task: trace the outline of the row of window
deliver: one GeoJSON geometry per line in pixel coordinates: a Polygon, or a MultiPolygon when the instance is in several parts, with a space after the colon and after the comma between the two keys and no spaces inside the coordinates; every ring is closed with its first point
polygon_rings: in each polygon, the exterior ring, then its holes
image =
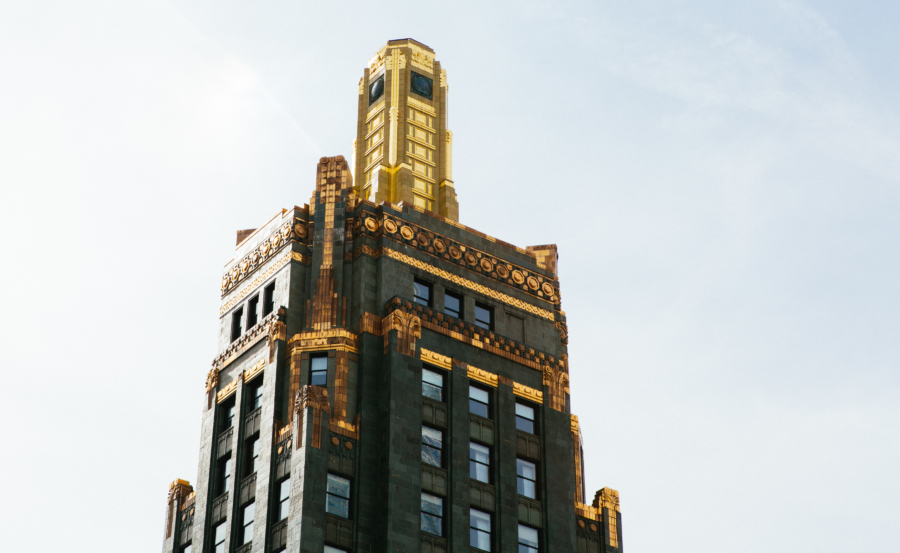
{"type": "MultiPolygon", "coordinates": [[[[420,530],[426,533],[441,537],[444,533],[444,519],[443,498],[422,492],[421,497],[421,519],[420,530]]],[[[469,544],[472,548],[490,552],[492,541],[492,514],[470,507],[470,521],[469,544]]],[[[538,530],[522,524],[518,524],[518,553],[537,553],[539,545],[538,530]]]]}
{"type": "MultiPolygon", "coordinates": [[[[260,319],[259,312],[259,308],[260,296],[257,294],[247,302],[246,307],[247,314],[246,321],[243,320],[245,307],[244,305],[232,312],[230,340],[232,342],[236,340],[246,331],[254,327],[260,319]]],[[[274,311],[274,300],[275,282],[273,281],[264,288],[263,295],[262,318],[266,317],[274,311]]]]}
{"type": "MultiPolygon", "coordinates": [[[[422,396],[444,403],[444,375],[434,369],[422,368],[422,396]]],[[[492,418],[490,392],[470,383],[469,390],[469,412],[485,418],[492,418]]],[[[515,423],[517,429],[528,433],[535,434],[535,408],[518,400],[515,405],[515,423]]]]}
{"type": "MultiPolygon", "coordinates": [[[[444,296],[444,313],[455,318],[464,319],[464,300],[461,294],[445,289],[444,296]]],[[[430,308],[433,306],[433,284],[418,278],[414,280],[413,295],[415,302],[430,308]]],[[[492,331],[494,327],[494,314],[493,309],[490,305],[475,301],[475,325],[485,330],[492,331]]],[[[524,319],[513,315],[509,315],[511,319],[518,319],[509,326],[516,328],[515,322],[519,323],[518,328],[524,329],[524,319]]],[[[509,336],[522,342],[524,332],[520,331],[518,336],[509,336]]]]}

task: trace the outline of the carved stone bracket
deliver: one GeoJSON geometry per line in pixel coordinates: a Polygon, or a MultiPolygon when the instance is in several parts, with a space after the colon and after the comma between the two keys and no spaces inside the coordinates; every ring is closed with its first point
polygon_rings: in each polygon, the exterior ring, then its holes
{"type": "Polygon", "coordinates": [[[569,378],[567,373],[552,366],[544,366],[543,375],[543,384],[548,386],[550,394],[550,407],[558,411],[565,412],[565,394],[569,394],[568,382],[569,384],[569,378]]]}
{"type": "Polygon", "coordinates": [[[397,351],[402,354],[406,355],[415,356],[415,351],[416,339],[421,337],[421,325],[420,318],[414,314],[404,312],[403,310],[397,309],[383,318],[382,334],[384,337],[384,352],[387,353],[389,340],[389,332],[393,330],[398,331],[397,338],[397,351]]]}
{"type": "Polygon", "coordinates": [[[330,413],[327,389],[319,386],[305,385],[298,391],[295,399],[293,412],[297,427],[294,432],[298,438],[295,443],[298,450],[305,441],[304,431],[304,416],[307,408],[311,408],[313,413],[313,424],[311,446],[321,450],[322,412],[330,413]]]}
{"type": "Polygon", "coordinates": [[[174,524],[174,517],[186,497],[194,491],[189,482],[178,479],[170,483],[167,501],[168,505],[168,512],[166,528],[166,538],[171,537],[174,524]]]}

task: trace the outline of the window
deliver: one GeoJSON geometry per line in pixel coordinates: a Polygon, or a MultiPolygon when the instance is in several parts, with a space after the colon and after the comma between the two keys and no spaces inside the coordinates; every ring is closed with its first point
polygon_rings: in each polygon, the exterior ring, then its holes
{"type": "Polygon", "coordinates": [[[422,426],[422,461],[427,464],[438,467],[442,467],[442,432],[426,426],[422,426]]]}
{"type": "Polygon", "coordinates": [[[259,295],[255,295],[248,303],[248,313],[246,326],[248,330],[253,327],[257,324],[258,320],[259,295]]]}
{"type": "Polygon", "coordinates": [[[260,441],[258,437],[246,443],[245,448],[246,448],[245,467],[245,474],[248,476],[258,471],[259,449],[260,441]]]}
{"type": "Polygon", "coordinates": [[[524,324],[525,322],[523,318],[512,314],[507,314],[507,333],[508,337],[518,342],[524,342],[525,339],[524,334],[524,324]]]}
{"type": "Polygon", "coordinates": [[[443,401],[443,378],[442,374],[436,372],[423,367],[422,374],[422,396],[439,401],[443,401]]]}
{"type": "Polygon", "coordinates": [[[414,283],[414,299],[416,303],[427,306],[431,306],[431,284],[415,278],[414,283]]]}
{"type": "Polygon", "coordinates": [[[257,379],[258,381],[251,386],[249,390],[250,396],[249,411],[252,411],[261,407],[263,390],[262,387],[262,379],[257,379]]]}
{"type": "Polygon", "coordinates": [[[274,311],[274,301],[275,283],[273,280],[264,290],[263,317],[267,316],[274,311]]]}
{"type": "Polygon", "coordinates": [[[474,509],[470,509],[470,547],[485,551],[491,551],[491,519],[490,514],[474,509]]]}
{"type": "Polygon", "coordinates": [[[518,527],[518,553],[538,553],[538,531],[533,528],[519,524],[518,527]]]}
{"type": "Polygon", "coordinates": [[[213,540],[214,546],[214,553],[225,553],[226,549],[225,538],[226,522],[222,522],[215,527],[214,532],[214,536],[213,540]]]}
{"type": "Polygon", "coordinates": [[[445,292],[444,310],[445,314],[457,318],[462,318],[463,314],[463,300],[461,296],[455,293],[447,291],[449,292],[445,292]]]}
{"type": "Polygon", "coordinates": [[[310,384],[323,387],[327,386],[327,357],[323,356],[316,356],[311,358],[310,363],[311,371],[310,380],[310,384]]]}
{"type": "Polygon", "coordinates": [[[492,307],[476,302],[475,307],[475,325],[487,330],[492,330],[493,326],[493,318],[492,307]]]}
{"type": "Polygon", "coordinates": [[[442,536],[443,525],[442,522],[442,498],[421,492],[421,525],[420,527],[422,531],[433,535],[442,536]]]}
{"type": "Polygon", "coordinates": [[[534,434],[534,420],[535,416],[534,412],[534,408],[517,402],[515,407],[516,411],[516,428],[524,432],[534,434]]]}
{"type": "Polygon", "coordinates": [[[489,398],[490,400],[489,392],[480,388],[470,385],[469,388],[469,409],[471,414],[472,413],[489,419],[489,398]]]}
{"type": "Polygon", "coordinates": [[[254,525],[255,507],[255,503],[251,503],[243,508],[242,517],[242,526],[241,545],[252,542],[254,525]]]}
{"type": "Polygon", "coordinates": [[[229,456],[218,461],[217,474],[217,479],[215,489],[215,495],[218,496],[223,494],[229,491],[230,480],[232,467],[232,461],[230,455],[229,456]]]}
{"type": "Polygon", "coordinates": [[[243,306],[235,311],[232,315],[231,328],[231,336],[230,338],[232,342],[236,340],[240,337],[241,333],[241,319],[243,315],[243,306]]]}
{"type": "Polygon", "coordinates": [[[535,464],[521,459],[517,459],[517,493],[528,498],[536,499],[536,469],[535,464]]]}
{"type": "Polygon", "coordinates": [[[485,483],[489,483],[490,449],[487,447],[470,441],[470,478],[485,483]]]}
{"type": "Polygon", "coordinates": [[[233,426],[233,421],[235,413],[235,404],[233,399],[226,404],[221,407],[221,423],[220,432],[227,430],[233,426]]]}
{"type": "Polygon", "coordinates": [[[290,479],[286,479],[279,484],[277,514],[277,521],[285,520],[288,516],[290,493],[290,479]]]}
{"type": "Polygon", "coordinates": [[[326,512],[345,518],[349,518],[350,479],[341,477],[331,474],[327,474],[326,504],[326,512]]]}
{"type": "Polygon", "coordinates": [[[181,549],[180,553],[192,553],[192,544],[188,544],[181,549]]]}
{"type": "MultiPolygon", "coordinates": [[[[342,549],[339,549],[325,544],[324,549],[324,553],[347,553],[347,551],[342,549]]],[[[284,551],[286,550],[281,550],[284,551]]]]}

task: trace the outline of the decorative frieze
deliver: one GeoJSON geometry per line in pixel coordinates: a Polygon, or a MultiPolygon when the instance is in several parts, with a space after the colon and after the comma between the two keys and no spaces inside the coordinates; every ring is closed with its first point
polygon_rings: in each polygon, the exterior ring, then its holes
{"type": "Polygon", "coordinates": [[[392,313],[383,318],[382,329],[382,334],[384,338],[384,352],[387,353],[389,341],[388,333],[393,330],[398,331],[397,338],[397,351],[405,355],[415,356],[415,349],[416,339],[421,337],[421,327],[419,317],[396,308],[392,313]]]}
{"type": "Polygon", "coordinates": [[[235,288],[238,284],[251,276],[260,268],[293,240],[306,244],[306,239],[308,235],[307,222],[295,217],[293,223],[287,222],[263,241],[251,252],[227,269],[222,279],[221,289],[223,297],[235,288]]]}

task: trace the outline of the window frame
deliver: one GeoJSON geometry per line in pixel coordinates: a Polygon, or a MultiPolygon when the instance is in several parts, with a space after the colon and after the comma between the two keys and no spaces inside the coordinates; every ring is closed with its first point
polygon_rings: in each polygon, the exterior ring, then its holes
{"type": "Polygon", "coordinates": [[[520,523],[519,522],[517,532],[517,539],[518,551],[524,553],[539,553],[540,549],[540,530],[520,523]],[[521,529],[524,528],[534,531],[536,536],[535,547],[533,547],[528,543],[523,544],[522,540],[521,529]],[[523,546],[525,547],[525,551],[522,550],[523,546]]]}
{"type": "Polygon", "coordinates": [[[469,386],[469,413],[489,419],[491,418],[491,391],[476,385],[470,381],[469,386]],[[472,389],[485,393],[487,396],[487,403],[483,402],[472,397],[472,389]],[[473,410],[473,403],[484,406],[485,414],[482,414],[473,410]]]}
{"type": "Polygon", "coordinates": [[[464,305],[465,303],[463,295],[450,290],[445,289],[444,314],[454,317],[461,320],[464,318],[464,305]],[[459,303],[459,308],[458,313],[454,314],[448,311],[447,304],[447,296],[456,299],[459,303]]]}
{"type": "Polygon", "coordinates": [[[420,501],[420,531],[430,535],[434,535],[439,537],[443,536],[444,527],[443,506],[443,502],[444,498],[422,491],[420,501]],[[425,499],[426,496],[437,500],[440,510],[439,514],[429,512],[421,507],[426,504],[425,499]],[[440,527],[438,535],[425,528],[425,524],[426,518],[431,519],[436,519],[440,527]]]}
{"type": "Polygon", "coordinates": [[[259,303],[260,299],[259,294],[257,294],[247,302],[247,321],[245,326],[248,330],[256,326],[259,320],[259,303]]]}
{"type": "Polygon", "coordinates": [[[255,516],[255,501],[249,503],[241,508],[241,545],[245,545],[252,542],[255,516]],[[248,509],[250,509],[252,517],[248,523],[247,519],[248,509]],[[248,528],[250,533],[249,540],[247,538],[248,528]]]}
{"type": "Polygon", "coordinates": [[[420,278],[416,277],[415,276],[413,284],[413,297],[414,303],[430,308],[433,306],[434,288],[432,283],[420,278]],[[420,296],[418,294],[418,290],[417,286],[420,286],[424,288],[428,291],[428,298],[424,302],[420,300],[420,296]]]}
{"type": "Polygon", "coordinates": [[[244,447],[245,448],[244,467],[245,478],[257,472],[260,453],[260,439],[258,436],[257,438],[246,440],[244,447]]]}
{"type": "Polygon", "coordinates": [[[327,354],[318,354],[309,356],[309,384],[327,388],[328,380],[327,376],[328,372],[328,358],[327,354]],[[320,384],[315,383],[314,377],[315,377],[317,373],[324,375],[324,383],[320,384]],[[324,363],[324,369],[314,369],[316,361],[321,359],[324,363]]]}
{"type": "Polygon", "coordinates": [[[422,424],[422,431],[421,445],[422,457],[422,463],[440,468],[442,468],[444,459],[443,452],[443,442],[444,432],[438,429],[422,424]],[[439,447],[435,447],[428,442],[426,442],[426,429],[433,431],[438,433],[440,438],[439,443],[439,447]],[[437,451],[438,461],[437,465],[426,460],[426,449],[437,451]]]}
{"type": "Polygon", "coordinates": [[[233,455],[230,453],[223,457],[216,460],[216,464],[215,497],[218,497],[230,491],[230,481],[233,474],[233,455]]]}
{"type": "MultiPolygon", "coordinates": [[[[539,489],[538,484],[538,475],[539,477],[537,463],[516,457],[516,464],[517,488],[517,494],[528,498],[537,500],[538,493],[539,489]],[[524,475],[520,474],[520,463],[530,464],[534,474],[534,479],[531,479],[524,475]],[[520,482],[530,482],[533,488],[533,495],[529,495],[520,492],[520,482]]],[[[522,489],[527,488],[523,484],[522,489]]]]}
{"type": "Polygon", "coordinates": [[[430,365],[424,365],[422,368],[422,396],[431,400],[443,403],[444,401],[444,391],[446,379],[445,374],[430,365]],[[441,383],[439,386],[431,382],[427,382],[425,378],[426,372],[437,375],[440,379],[441,383]],[[436,389],[440,397],[437,399],[425,393],[427,389],[436,389]]]}
{"type": "Polygon", "coordinates": [[[214,553],[219,553],[220,551],[223,553],[227,550],[226,537],[226,525],[228,522],[227,520],[221,522],[213,527],[212,531],[213,539],[212,538],[213,545],[212,549],[214,553]],[[222,531],[221,541],[216,541],[218,538],[218,534],[220,527],[222,531]],[[222,545],[222,550],[219,549],[218,545],[222,545]]]}
{"type": "Polygon", "coordinates": [[[538,435],[537,430],[537,417],[538,415],[537,408],[523,401],[517,401],[515,403],[516,407],[515,416],[515,425],[517,430],[534,435],[538,435]],[[531,409],[533,418],[529,420],[519,414],[519,406],[526,408],[531,409]],[[523,424],[530,423],[532,427],[530,431],[520,427],[520,420],[525,421],[523,424]]]}
{"type": "Polygon", "coordinates": [[[493,306],[476,300],[475,305],[475,325],[480,328],[490,331],[494,331],[494,323],[495,319],[493,306]],[[486,324],[478,318],[480,309],[488,313],[488,323],[486,324]]]}
{"type": "Polygon", "coordinates": [[[233,311],[231,315],[230,343],[236,341],[242,334],[242,322],[244,309],[243,305],[233,311]]]}
{"type": "Polygon", "coordinates": [[[492,528],[493,518],[490,513],[470,507],[470,511],[469,536],[470,534],[469,544],[470,548],[482,551],[490,552],[492,549],[492,528]],[[486,530],[473,525],[473,520],[478,517],[473,517],[473,513],[478,513],[486,517],[488,522],[488,529],[486,530]],[[477,535],[485,534],[487,537],[487,549],[483,549],[479,546],[473,543],[473,532],[477,532],[477,535]]]}
{"type": "Polygon", "coordinates": [[[275,522],[279,522],[288,518],[289,516],[289,509],[291,493],[291,478],[286,478],[277,483],[278,488],[275,514],[276,518],[275,522]],[[285,488],[286,485],[287,493],[286,497],[282,497],[282,492],[285,488]],[[283,516],[282,515],[282,509],[284,509],[283,516]]]}
{"type": "Polygon", "coordinates": [[[272,282],[266,285],[263,291],[263,311],[262,316],[263,318],[274,312],[274,297],[276,280],[273,280],[272,282]]]}
{"type": "Polygon", "coordinates": [[[326,513],[343,518],[349,519],[351,515],[352,479],[328,472],[326,480],[326,513]],[[347,496],[343,497],[337,493],[333,493],[329,490],[332,479],[346,481],[347,491],[347,496]],[[334,498],[337,505],[345,504],[346,514],[343,514],[329,510],[330,502],[330,498],[334,498]]]}
{"type": "Polygon", "coordinates": [[[470,440],[469,445],[469,475],[470,479],[487,484],[491,484],[491,460],[492,452],[490,446],[478,443],[470,440]],[[473,447],[477,450],[478,448],[482,448],[487,451],[478,451],[482,454],[486,454],[487,458],[487,462],[483,462],[473,457],[473,447]],[[481,480],[477,475],[477,469],[480,467],[484,467],[485,479],[481,480]],[[475,475],[473,475],[473,469],[475,469],[475,475]]]}

